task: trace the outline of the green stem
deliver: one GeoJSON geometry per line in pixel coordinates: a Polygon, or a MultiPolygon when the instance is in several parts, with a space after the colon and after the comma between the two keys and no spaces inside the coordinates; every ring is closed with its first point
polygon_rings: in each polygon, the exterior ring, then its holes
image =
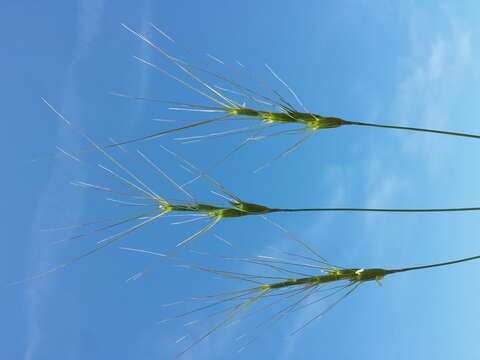
{"type": "Polygon", "coordinates": [[[480,207],[474,207],[452,208],[436,208],[424,209],[420,208],[412,209],[390,208],[360,208],[340,207],[337,208],[298,208],[292,209],[286,208],[272,209],[271,213],[272,212],[383,212],[406,213],[413,213],[436,212],[459,212],[476,211],[480,211],[480,207]]]}
{"type": "Polygon", "coordinates": [[[432,129],[412,127],[397,126],[391,125],[385,125],[373,123],[360,122],[352,121],[346,121],[346,124],[349,125],[366,126],[370,127],[385,128],[403,130],[433,133],[438,134],[455,136],[473,138],[480,139],[480,135],[471,134],[467,133],[456,132],[436,130],[432,129]]]}
{"type": "Polygon", "coordinates": [[[476,255],[478,256],[474,256],[455,260],[427,265],[410,267],[391,270],[387,270],[388,274],[418,270],[432,268],[436,267],[440,267],[466,262],[480,259],[480,255],[476,255]]]}

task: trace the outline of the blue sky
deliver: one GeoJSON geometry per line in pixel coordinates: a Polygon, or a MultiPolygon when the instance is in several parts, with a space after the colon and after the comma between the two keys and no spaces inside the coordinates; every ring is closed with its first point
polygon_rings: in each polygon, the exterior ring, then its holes
{"type": "MultiPolygon", "coordinates": [[[[267,62],[291,85],[308,108],[317,113],[350,119],[480,133],[478,103],[480,69],[476,62],[479,44],[478,5],[474,2],[379,2],[359,1],[324,2],[250,1],[241,2],[141,1],[121,4],[103,1],[31,3],[17,2],[2,6],[0,35],[4,50],[1,69],[4,125],[1,144],[4,164],[2,213],[1,283],[7,283],[44,270],[95,246],[100,234],[56,245],[50,243],[72,236],[74,232],[45,232],[41,229],[118,216],[128,210],[105,201],[104,194],[71,186],[70,180],[112,183],[85,166],[64,158],[53,157],[56,145],[71,151],[88,146],[76,133],[67,129],[40,99],[44,97],[99,143],[127,139],[171,126],[153,118],[199,119],[201,114],[171,112],[162,104],[133,102],[108,95],[111,91],[189,102],[206,102],[202,98],[132,58],[134,54],[171,69],[160,56],[120,26],[122,22],[150,36],[190,63],[203,64],[207,52],[233,66],[208,65],[236,80],[242,75],[234,69],[236,59],[287,95],[286,91],[263,66],[267,62]],[[153,22],[178,41],[175,46],[153,33],[148,23],[153,22]]],[[[197,224],[170,226],[170,220],[161,220],[111,247],[58,272],[32,282],[2,290],[2,359],[169,359],[181,350],[187,342],[174,343],[186,331],[181,321],[157,325],[157,321],[182,309],[160,305],[188,297],[238,289],[240,284],[164,264],[134,283],[125,284],[125,279],[151,263],[152,257],[121,251],[119,245],[165,252],[198,228],[197,224]]],[[[472,140],[351,127],[317,133],[297,151],[256,175],[252,171],[295,141],[287,136],[254,143],[211,173],[244,200],[280,207],[341,206],[417,207],[474,206],[480,204],[479,173],[475,166],[478,145],[472,140]]],[[[321,311],[323,304],[290,315],[239,354],[235,337],[252,328],[253,321],[245,321],[216,334],[185,355],[185,359],[353,357],[373,359],[474,358],[478,356],[478,287],[475,276],[479,264],[470,263],[450,268],[402,274],[385,279],[382,287],[368,283],[296,337],[287,334],[321,311]]],[[[469,256],[480,253],[476,231],[478,214],[409,214],[280,214],[270,217],[312,246],[333,263],[344,266],[396,268],[469,256]]],[[[290,240],[259,218],[245,218],[222,222],[214,231],[199,239],[190,249],[233,255],[259,255],[293,247],[290,240]],[[213,233],[223,236],[235,246],[227,247],[214,239],[213,233]]],[[[127,148],[132,153],[138,147],[178,181],[190,178],[158,145],[164,144],[205,169],[243,138],[238,136],[185,145],[166,138],[127,148]]],[[[117,150],[116,156],[170,195],[176,194],[167,184],[130,155],[117,150]]],[[[190,188],[201,199],[213,199],[208,182],[199,182],[190,188]]],[[[94,163],[102,157],[85,157],[94,163]]],[[[199,129],[188,134],[206,133],[199,129]]]]}

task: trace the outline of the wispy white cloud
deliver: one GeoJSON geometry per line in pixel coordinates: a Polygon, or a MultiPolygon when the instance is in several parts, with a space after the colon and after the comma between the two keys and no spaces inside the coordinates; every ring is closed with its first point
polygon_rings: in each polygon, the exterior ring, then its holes
{"type": "MultiPolygon", "coordinates": [[[[387,110],[389,118],[395,119],[403,125],[438,129],[455,130],[462,127],[455,116],[455,109],[462,95],[462,80],[467,78],[473,64],[471,36],[468,30],[464,29],[458,19],[447,19],[446,26],[436,32],[427,31],[428,24],[423,17],[417,14],[419,10],[414,7],[412,11],[417,15],[410,17],[411,25],[410,53],[407,58],[400,61],[398,67],[403,75],[396,86],[395,91],[387,110]]],[[[445,156],[451,149],[452,143],[449,139],[427,134],[400,134],[389,144],[385,144],[382,154],[375,154],[370,159],[365,176],[368,180],[365,185],[366,203],[372,207],[395,207],[398,203],[402,207],[416,207],[409,205],[411,200],[415,199],[419,189],[418,180],[422,179],[422,186],[428,186],[429,182],[434,183],[437,177],[442,177],[444,172],[445,156]],[[403,171],[406,163],[414,164],[418,171],[403,171]],[[404,199],[409,199],[407,204],[404,199]]],[[[366,229],[374,233],[389,232],[389,217],[369,216],[366,219],[366,229]]],[[[372,258],[381,257],[385,250],[385,243],[377,241],[369,241],[372,258]]]]}
{"type": "MultiPolygon", "coordinates": [[[[456,129],[455,107],[462,90],[462,79],[467,78],[473,64],[471,36],[468,30],[463,29],[460,23],[455,19],[450,19],[440,33],[433,33],[420,44],[419,34],[424,34],[423,27],[428,26],[422,17],[412,15],[411,52],[407,58],[399,62],[399,68],[402,68],[403,76],[397,85],[388,110],[389,118],[393,118],[403,125],[441,129],[456,129]]],[[[445,153],[449,151],[448,140],[438,146],[438,136],[426,134],[402,134],[390,146],[386,145],[382,155],[372,155],[366,174],[367,179],[365,191],[368,195],[367,204],[372,207],[394,204],[403,198],[417,191],[415,183],[418,179],[418,173],[404,172],[394,159],[409,159],[423,171],[426,167],[426,175],[433,178],[441,173],[445,153]]]]}
{"type": "MultiPolygon", "coordinates": [[[[397,72],[401,75],[389,104],[384,111],[387,118],[395,119],[396,123],[408,126],[439,128],[457,128],[454,115],[455,103],[461,95],[463,79],[467,78],[474,65],[473,48],[471,33],[462,25],[461,20],[447,16],[446,26],[437,32],[424,29],[430,25],[421,12],[414,2],[409,2],[407,14],[402,15],[407,17],[410,27],[410,52],[406,58],[399,59],[397,72]]],[[[365,179],[362,184],[366,207],[389,207],[402,201],[407,196],[417,192],[415,185],[419,175],[402,171],[401,165],[391,159],[402,159],[409,158],[418,163],[428,167],[428,175],[433,178],[441,171],[442,151],[448,151],[447,147],[432,151],[433,136],[418,134],[404,137],[401,133],[390,143],[385,144],[381,153],[376,153],[358,163],[354,163],[339,171],[332,171],[335,191],[330,199],[337,204],[348,196],[349,184],[357,184],[359,178],[365,179]]],[[[388,232],[387,221],[377,215],[365,216],[365,231],[376,234],[383,231],[388,232]]],[[[292,322],[294,328],[319,312],[318,308],[311,308],[292,316],[292,322]]],[[[295,351],[296,337],[282,343],[282,359],[292,358],[295,351]]],[[[369,241],[370,255],[374,259],[382,255],[384,244],[369,241]]],[[[315,221],[306,233],[320,234],[329,228],[315,221]]]]}
{"type": "MultiPolygon", "coordinates": [[[[458,19],[450,19],[442,32],[431,34],[431,36],[418,37],[427,32],[422,28],[428,25],[414,21],[411,25],[411,46],[412,52],[404,62],[407,64],[403,77],[398,83],[395,90],[395,94],[391,102],[391,115],[405,125],[439,128],[448,128],[457,127],[458,121],[455,117],[455,104],[461,94],[463,80],[468,78],[474,64],[471,36],[469,30],[464,28],[458,19]]],[[[413,156],[420,154],[428,165],[433,176],[442,158],[443,151],[448,151],[446,147],[435,147],[436,151],[432,151],[432,145],[437,139],[433,136],[419,135],[410,137],[401,144],[406,155],[413,156]]]]}
{"type": "MultiPolygon", "coordinates": [[[[101,23],[105,4],[104,0],[93,1],[84,1],[79,5],[78,18],[77,38],[69,66],[66,73],[65,80],[62,87],[64,91],[59,91],[63,96],[62,101],[58,104],[59,108],[65,106],[71,109],[80,110],[75,88],[77,83],[76,72],[80,61],[89,54],[91,44],[101,28],[101,23]]],[[[24,354],[24,360],[32,360],[38,357],[38,347],[42,344],[43,329],[45,325],[43,317],[45,298],[51,296],[55,287],[53,280],[45,279],[39,283],[33,282],[28,284],[28,289],[26,303],[27,309],[27,344],[24,354]]],[[[43,194],[39,199],[32,226],[35,232],[40,228],[45,227],[45,209],[56,208],[53,199],[59,196],[58,190],[65,182],[64,171],[58,160],[53,169],[48,183],[43,194]]],[[[27,273],[36,273],[45,269],[44,265],[49,266],[55,261],[55,256],[51,254],[51,249],[45,249],[44,244],[39,245],[38,238],[31,238],[28,256],[28,263],[34,264],[27,269],[27,273]]],[[[82,200],[75,196],[69,196],[69,208],[68,213],[72,222],[80,217],[82,210],[82,200]]],[[[62,144],[65,133],[59,130],[57,137],[57,143],[62,144]]]]}

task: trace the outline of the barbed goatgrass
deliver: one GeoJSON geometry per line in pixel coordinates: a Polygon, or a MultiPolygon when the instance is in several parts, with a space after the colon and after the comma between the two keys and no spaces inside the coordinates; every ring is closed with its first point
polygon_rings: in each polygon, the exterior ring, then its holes
{"type": "MultiPolygon", "coordinates": [[[[270,161],[257,168],[256,173],[268,166],[274,161],[291,153],[318,131],[346,126],[356,126],[409,131],[476,139],[480,139],[480,135],[468,133],[416,127],[348,120],[332,116],[323,116],[310,111],[287,83],[266,63],[267,70],[288,90],[302,110],[297,110],[288,100],[277,91],[270,88],[249,72],[250,76],[272,95],[261,94],[244,86],[230,79],[226,76],[189,64],[184,60],[172,55],[152,40],[132,29],[123,23],[123,27],[147,44],[180,70],[192,83],[158,66],[151,61],[135,56],[137,60],[179,83],[183,86],[207,99],[212,105],[201,105],[133,96],[120,93],[111,93],[119,96],[139,100],[164,102],[171,105],[170,109],[175,110],[193,111],[203,113],[218,113],[217,117],[206,119],[183,126],[158,132],[108,145],[106,147],[111,147],[129,144],[147,140],[157,139],[163,136],[198,127],[219,122],[227,123],[250,121],[260,121],[261,125],[255,126],[243,127],[239,129],[202,135],[177,138],[183,141],[199,141],[206,138],[221,136],[242,132],[252,131],[253,135],[248,137],[234,152],[251,140],[260,140],[275,136],[287,134],[303,134],[302,138],[270,161]],[[271,107],[277,110],[267,110],[243,104],[229,96],[227,92],[239,95],[254,104],[271,107]],[[211,84],[201,77],[198,73],[205,73],[233,87],[235,91],[218,85],[211,84]],[[266,129],[287,124],[298,126],[294,129],[290,129],[266,135],[261,135],[266,129]]],[[[173,38],[153,24],[149,25],[164,38],[171,42],[176,43],[173,38]]],[[[206,54],[211,60],[224,65],[224,62],[211,55],[206,54]]],[[[249,71],[243,64],[238,63],[247,72],[249,71]]]]}
{"type": "MultiPolygon", "coordinates": [[[[77,181],[72,184],[100,191],[114,193],[132,198],[133,201],[143,200],[142,206],[150,207],[151,211],[145,212],[117,220],[94,231],[108,230],[134,222],[138,222],[124,230],[115,233],[99,241],[98,246],[47,270],[14,283],[19,283],[39,278],[59,270],[119,241],[147,225],[164,217],[168,214],[186,215],[188,219],[180,223],[208,221],[207,224],[177,244],[175,248],[167,254],[174,256],[182,249],[217,225],[220,221],[248,216],[259,216],[294,239],[297,239],[280,225],[265,216],[274,213],[333,212],[404,213],[443,213],[480,211],[480,207],[420,208],[379,208],[345,207],[280,208],[268,206],[243,200],[210,176],[182,157],[163,146],[160,147],[176,158],[190,169],[208,180],[219,192],[212,192],[220,197],[228,203],[221,205],[199,201],[182,186],[178,184],[165,173],[162,169],[143,153],[137,149],[138,155],[152,170],[166,178],[175,188],[188,199],[184,202],[170,201],[154,191],[152,186],[148,185],[136,174],[86,134],[74,126],[74,124],[43,98],[44,103],[72,130],[85,140],[102,156],[121,171],[121,175],[103,165],[99,165],[95,169],[101,171],[106,175],[118,181],[134,193],[133,195],[126,192],[116,192],[104,186],[91,184],[83,181],[77,181]]],[[[137,279],[154,268],[156,264],[132,276],[129,280],[137,279]]],[[[61,153],[76,161],[81,162],[80,157],[68,153],[62,149],[61,153]]],[[[119,204],[124,200],[116,200],[119,204]]]]}

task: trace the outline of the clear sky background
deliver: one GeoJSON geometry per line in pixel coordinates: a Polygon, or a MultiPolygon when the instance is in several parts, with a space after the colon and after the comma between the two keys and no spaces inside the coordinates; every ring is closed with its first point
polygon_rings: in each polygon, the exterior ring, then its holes
{"type": "MultiPolygon", "coordinates": [[[[107,95],[111,91],[210,105],[192,92],[132,58],[136,54],[170,70],[172,66],[120,26],[122,22],[149,35],[182,59],[207,66],[240,80],[234,60],[242,62],[277,89],[288,94],[263,66],[267,62],[291,85],[308,108],[317,113],[349,119],[480,133],[478,94],[480,81],[478,5],[476,1],[375,1],[142,1],[130,2],[94,1],[4,2],[0,16],[2,124],[1,140],[2,174],[0,282],[4,284],[44,270],[95,246],[101,234],[54,245],[50,243],[75,235],[75,231],[41,232],[46,228],[119,216],[130,211],[103,200],[104,194],[70,186],[70,180],[112,183],[81,164],[53,156],[57,145],[72,151],[88,146],[77,134],[68,130],[39,98],[45,97],[86,133],[103,145],[111,137],[118,141],[176,125],[156,121],[152,118],[201,119],[201,115],[168,111],[165,105],[134,102],[107,95]],[[153,22],[177,40],[177,47],[152,32],[148,22],[153,22]],[[225,68],[205,59],[206,51],[233,65],[225,68]]],[[[125,284],[126,278],[150,264],[153,257],[121,251],[119,245],[165,252],[200,226],[196,224],[170,226],[171,219],[158,221],[119,243],[56,273],[26,284],[0,290],[0,359],[170,359],[188,343],[174,343],[187,331],[181,321],[157,325],[157,321],[182,309],[159,306],[185,297],[238,289],[241,284],[164,264],[134,283],[125,284]]],[[[290,136],[253,143],[211,174],[244,200],[280,207],[344,206],[395,207],[452,207],[480,205],[477,140],[352,127],[319,132],[295,152],[256,175],[253,170],[295,141],[290,136]]],[[[324,303],[295,313],[272,327],[240,354],[234,338],[245,332],[254,335],[251,318],[215,335],[185,355],[185,359],[274,359],[335,358],[380,359],[477,358],[479,354],[478,262],[388,277],[381,288],[374,283],[364,285],[325,316],[294,337],[287,334],[324,309],[324,303]]],[[[395,268],[443,261],[480,254],[477,231],[479,214],[281,214],[270,216],[334,263],[342,266],[395,268]]],[[[259,218],[242,218],[224,222],[193,245],[191,249],[231,255],[269,254],[274,248],[291,249],[290,240],[259,218]],[[215,232],[234,244],[231,248],[214,239],[215,232]]],[[[190,178],[157,144],[165,144],[205,169],[243,138],[239,136],[184,145],[167,138],[127,148],[133,154],[138,147],[181,182],[190,178]]],[[[172,197],[175,193],[163,180],[128,154],[117,151],[115,155],[172,197]]],[[[207,182],[199,182],[190,189],[201,199],[214,199],[207,182]]],[[[188,132],[196,135],[210,131],[206,129],[188,132]]],[[[194,334],[201,335],[203,322],[194,334]]]]}

